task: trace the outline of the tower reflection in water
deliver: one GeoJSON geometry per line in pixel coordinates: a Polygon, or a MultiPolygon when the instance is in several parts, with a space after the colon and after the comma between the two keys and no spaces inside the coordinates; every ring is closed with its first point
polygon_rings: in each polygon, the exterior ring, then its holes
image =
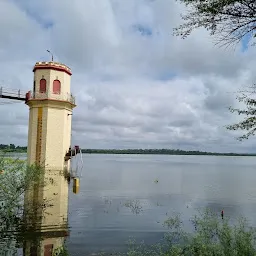
{"type": "Polygon", "coordinates": [[[25,231],[23,234],[23,256],[50,256],[54,251],[63,247],[65,239],[69,235],[68,228],[68,182],[65,173],[62,171],[45,170],[44,173],[38,181],[31,185],[31,188],[26,192],[25,196],[24,215],[25,231]]]}

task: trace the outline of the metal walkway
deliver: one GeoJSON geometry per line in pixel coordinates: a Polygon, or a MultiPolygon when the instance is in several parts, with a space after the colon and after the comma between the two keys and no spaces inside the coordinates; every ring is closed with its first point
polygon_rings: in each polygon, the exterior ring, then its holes
{"type": "Polygon", "coordinates": [[[10,99],[15,100],[25,101],[26,99],[26,94],[20,90],[8,89],[9,88],[0,87],[0,98],[10,99]]]}

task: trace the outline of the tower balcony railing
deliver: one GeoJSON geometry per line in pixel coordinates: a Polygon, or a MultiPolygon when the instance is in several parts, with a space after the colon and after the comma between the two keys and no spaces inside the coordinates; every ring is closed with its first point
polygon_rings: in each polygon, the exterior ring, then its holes
{"type": "Polygon", "coordinates": [[[59,94],[49,93],[45,92],[47,93],[35,92],[29,91],[26,95],[26,101],[34,99],[44,99],[64,101],[71,102],[69,103],[75,104],[75,98],[72,94],[68,93],[63,93],[59,94]]]}

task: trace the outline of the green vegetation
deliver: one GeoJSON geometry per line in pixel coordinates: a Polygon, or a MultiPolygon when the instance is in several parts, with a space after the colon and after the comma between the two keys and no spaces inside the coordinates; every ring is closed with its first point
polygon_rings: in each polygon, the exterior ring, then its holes
{"type": "MultiPolygon", "coordinates": [[[[164,226],[168,228],[163,240],[160,243],[152,245],[147,245],[143,243],[137,244],[135,240],[128,240],[128,250],[126,253],[114,252],[110,255],[117,256],[256,256],[256,230],[248,226],[248,222],[243,218],[239,218],[236,222],[236,224],[232,224],[228,218],[220,219],[222,218],[208,209],[206,209],[190,220],[193,227],[193,232],[187,232],[184,230],[184,226],[179,215],[174,215],[170,217],[164,222],[164,226]]],[[[54,255],[69,255],[65,246],[58,249],[54,255]]],[[[97,255],[109,255],[109,253],[101,253],[97,255]]]]}
{"type": "Polygon", "coordinates": [[[164,239],[161,243],[151,246],[143,244],[137,246],[134,241],[129,241],[129,249],[127,253],[117,253],[111,255],[119,256],[123,255],[130,256],[144,256],[148,255],[153,256],[246,256],[250,255],[251,256],[256,255],[256,234],[255,230],[249,227],[245,219],[240,218],[235,225],[231,225],[229,220],[224,218],[224,221],[217,215],[207,209],[196,216],[190,221],[194,227],[194,233],[185,232],[182,222],[179,215],[175,215],[166,220],[164,224],[169,230],[166,234],[164,239]]]}
{"type": "Polygon", "coordinates": [[[37,181],[42,173],[42,168],[34,166],[27,166],[26,161],[22,160],[4,157],[4,155],[0,155],[0,242],[0,252],[5,253],[12,248],[14,249],[16,245],[16,236],[23,226],[24,200],[24,196],[26,191],[28,191],[32,184],[37,181]]]}
{"type": "Polygon", "coordinates": [[[13,144],[8,144],[10,145],[4,144],[0,144],[0,152],[10,152],[25,153],[27,152],[27,147],[17,146],[16,146],[13,144]]]}
{"type": "Polygon", "coordinates": [[[140,154],[161,155],[203,155],[224,156],[256,156],[256,154],[249,154],[243,153],[245,154],[239,153],[218,153],[212,152],[192,151],[188,151],[176,149],[82,149],[82,153],[95,154],[140,154]]]}
{"type": "MultiPolygon", "coordinates": [[[[45,211],[47,207],[51,207],[52,204],[46,200],[40,201],[31,201],[27,200],[24,204],[25,195],[29,190],[39,186],[46,186],[51,180],[46,178],[42,179],[44,175],[44,169],[36,165],[29,166],[26,164],[26,160],[23,160],[6,157],[8,155],[6,154],[0,154],[0,255],[6,255],[12,253],[12,255],[16,255],[16,248],[22,246],[24,240],[30,240],[35,246],[42,239],[38,230],[39,229],[34,230],[34,225],[40,221],[38,214],[39,211],[45,211]]],[[[54,251],[52,255],[64,256],[68,255],[67,249],[63,246],[54,251]]]]}
{"type": "MultiPolygon", "coordinates": [[[[252,0],[178,0],[187,6],[187,14],[182,16],[184,23],[174,29],[174,34],[183,38],[186,38],[194,30],[200,28],[206,28],[213,35],[217,38],[217,44],[228,46],[240,42],[244,39],[247,44],[256,37],[256,28],[255,24],[256,18],[256,2],[252,0]]],[[[243,120],[239,122],[225,127],[229,130],[240,130],[246,133],[238,137],[238,140],[248,139],[251,136],[255,135],[256,129],[256,101],[254,96],[256,91],[256,83],[251,86],[247,86],[246,90],[244,90],[237,92],[239,96],[237,98],[239,102],[243,102],[245,106],[244,110],[231,107],[229,108],[232,113],[245,116],[243,120]]]]}
{"type": "Polygon", "coordinates": [[[54,256],[68,256],[69,254],[67,249],[65,245],[63,246],[62,246],[54,250],[52,254],[54,256]]]}
{"type": "Polygon", "coordinates": [[[25,191],[27,191],[33,182],[39,178],[40,172],[39,168],[34,166],[28,167],[26,161],[22,160],[2,157],[0,157],[0,172],[1,170],[0,179],[0,201],[2,205],[0,209],[0,230],[2,235],[5,231],[9,232],[9,228],[11,228],[20,222],[20,218],[22,217],[24,205],[23,200],[25,191]]]}
{"type": "Polygon", "coordinates": [[[187,6],[188,13],[182,16],[184,23],[174,29],[174,34],[183,38],[186,38],[194,30],[200,28],[205,28],[209,31],[211,35],[215,35],[219,44],[227,46],[241,41],[247,34],[249,39],[255,37],[255,26],[256,6],[255,1],[251,0],[178,0],[187,6]]]}
{"type": "Polygon", "coordinates": [[[236,114],[245,116],[243,120],[237,123],[230,125],[229,124],[226,128],[229,130],[240,130],[247,131],[242,136],[238,137],[238,140],[243,141],[241,140],[247,139],[251,136],[255,135],[256,129],[256,115],[255,117],[256,111],[256,100],[249,97],[248,95],[251,95],[250,96],[256,92],[256,85],[254,85],[250,88],[247,88],[250,90],[240,92],[240,96],[236,96],[239,102],[243,102],[246,107],[245,109],[239,109],[231,107],[228,109],[233,113],[238,113],[236,114]]]}
{"type": "MultiPolygon", "coordinates": [[[[223,153],[213,152],[193,151],[189,151],[177,149],[82,149],[82,153],[89,154],[139,154],[160,155],[202,155],[223,156],[256,156],[256,152],[255,154],[243,153],[223,153]]],[[[17,146],[17,147],[13,144],[8,145],[0,144],[0,153],[1,151],[1,145],[2,145],[2,152],[7,153],[26,153],[27,151],[27,147],[23,147],[17,146]],[[12,147],[9,145],[13,145],[12,147]]]]}

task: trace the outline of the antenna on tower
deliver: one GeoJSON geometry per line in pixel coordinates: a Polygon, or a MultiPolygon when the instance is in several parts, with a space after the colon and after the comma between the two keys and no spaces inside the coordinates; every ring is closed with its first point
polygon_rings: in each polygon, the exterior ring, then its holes
{"type": "Polygon", "coordinates": [[[49,50],[46,51],[49,52],[51,54],[52,60],[53,62],[53,55],[51,51],[49,50]]]}

